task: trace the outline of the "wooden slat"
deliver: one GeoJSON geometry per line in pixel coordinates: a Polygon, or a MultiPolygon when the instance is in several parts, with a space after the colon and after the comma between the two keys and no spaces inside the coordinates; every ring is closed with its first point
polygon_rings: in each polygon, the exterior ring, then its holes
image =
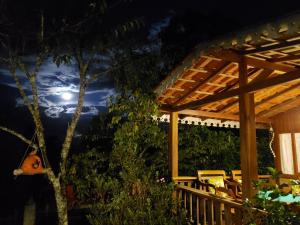
{"type": "MultiPolygon", "coordinates": [[[[265,70],[267,69],[263,70],[249,83],[253,83],[267,78],[272,72],[271,70],[265,70]]],[[[230,103],[225,105],[225,107],[224,107],[220,110],[217,112],[221,113],[223,112],[229,108],[237,104],[238,104],[238,99],[235,100],[230,103]]],[[[248,76],[249,78],[249,75],[248,76]]],[[[250,76],[251,78],[251,75],[250,76]]]]}
{"type": "Polygon", "coordinates": [[[230,207],[243,209],[243,205],[241,203],[233,201],[227,198],[221,198],[217,196],[211,194],[207,192],[205,192],[201,190],[179,185],[181,186],[177,186],[177,189],[193,193],[193,195],[201,197],[203,199],[211,199],[214,201],[218,201],[225,204],[229,205],[230,207]]]}
{"type": "Polygon", "coordinates": [[[287,56],[278,58],[274,58],[267,61],[271,62],[281,62],[293,60],[298,60],[300,59],[300,55],[289,55],[287,56]]]}
{"type": "Polygon", "coordinates": [[[213,203],[212,199],[210,199],[206,201],[207,203],[207,219],[208,225],[214,225],[214,210],[213,203]]]}
{"type": "Polygon", "coordinates": [[[225,63],[219,70],[207,77],[207,78],[200,82],[196,85],[190,90],[176,101],[174,104],[175,105],[177,105],[184,101],[184,100],[192,94],[197,90],[199,89],[208,82],[210,81],[216,76],[220,73],[221,73],[231,64],[229,63],[225,63]]]}
{"type": "Polygon", "coordinates": [[[299,83],[294,85],[293,85],[284,90],[278,92],[272,95],[267,97],[267,98],[262,99],[261,101],[256,103],[255,106],[258,106],[263,104],[269,101],[270,101],[275,98],[279,96],[281,96],[287,93],[292,91],[297,88],[300,88],[300,84],[299,83]]]}
{"type": "Polygon", "coordinates": [[[202,215],[203,220],[202,218],[203,223],[201,224],[206,224],[207,222],[207,218],[206,214],[207,216],[206,208],[207,210],[206,203],[206,199],[204,198],[203,200],[203,197],[200,201],[200,210],[204,213],[200,214],[200,218],[202,215]]]}
{"type": "Polygon", "coordinates": [[[179,78],[178,80],[180,81],[189,82],[193,83],[197,81],[191,79],[179,78]]]}
{"type": "Polygon", "coordinates": [[[209,72],[210,71],[200,68],[190,68],[189,70],[196,72],[205,73],[209,72]]]}
{"type": "MultiPolygon", "coordinates": [[[[258,68],[262,68],[266,69],[275,70],[286,72],[290,72],[294,70],[295,70],[295,68],[290,66],[274,63],[262,60],[256,59],[257,58],[252,58],[248,56],[249,57],[245,57],[245,58],[247,65],[253,66],[258,68]]],[[[241,62],[241,55],[238,54],[232,51],[227,50],[224,50],[212,53],[215,56],[227,61],[234,62],[238,63],[241,62]]]]}
{"type": "Polygon", "coordinates": [[[260,116],[261,116],[269,118],[274,116],[280,113],[296,107],[300,106],[300,96],[296,96],[295,98],[287,100],[282,103],[265,110],[257,114],[259,115],[260,116]]]}
{"type": "Polygon", "coordinates": [[[215,214],[215,219],[214,217],[215,221],[215,224],[218,225],[222,225],[222,212],[221,205],[223,205],[219,202],[214,202],[215,214]]]}
{"type": "Polygon", "coordinates": [[[296,71],[289,72],[282,75],[263,80],[258,82],[252,83],[249,84],[242,87],[225,92],[221,92],[221,93],[206,97],[206,98],[187,103],[179,106],[170,107],[175,111],[180,111],[189,108],[191,109],[202,106],[202,105],[217,101],[245,93],[249,93],[252,92],[269,87],[287,82],[298,79],[300,79],[300,70],[296,70],[296,71]]]}
{"type": "Polygon", "coordinates": [[[211,92],[199,91],[195,91],[195,93],[200,94],[208,95],[212,95],[215,94],[211,92]]]}
{"type": "Polygon", "coordinates": [[[232,225],[232,218],[231,211],[231,207],[227,205],[224,206],[224,211],[225,225],[232,225]]]}
{"type": "Polygon", "coordinates": [[[289,41],[283,41],[278,44],[273,45],[264,47],[256,47],[255,49],[246,51],[242,51],[241,53],[245,55],[250,54],[262,52],[270,50],[274,50],[291,46],[298,45],[300,44],[300,40],[298,39],[299,40],[289,41]]]}
{"type": "Polygon", "coordinates": [[[200,225],[200,199],[197,195],[196,198],[196,225],[200,225]]]}
{"type": "Polygon", "coordinates": [[[206,84],[210,86],[221,87],[223,88],[227,86],[226,85],[217,83],[207,82],[206,84]]]}
{"type": "Polygon", "coordinates": [[[189,195],[189,207],[190,221],[193,222],[193,197],[191,192],[189,195]]]}

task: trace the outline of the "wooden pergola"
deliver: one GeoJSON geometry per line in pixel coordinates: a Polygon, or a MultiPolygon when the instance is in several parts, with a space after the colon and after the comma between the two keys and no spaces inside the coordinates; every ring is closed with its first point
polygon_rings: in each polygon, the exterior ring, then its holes
{"type": "Polygon", "coordinates": [[[240,143],[241,166],[243,177],[243,198],[253,197],[252,180],[258,179],[256,144],[256,123],[274,124],[278,115],[300,106],[300,14],[295,14],[279,20],[279,21],[243,31],[230,37],[215,40],[198,45],[190,55],[177,67],[171,73],[156,89],[158,103],[161,104],[161,110],[170,114],[169,153],[171,174],[174,178],[178,176],[178,114],[181,114],[203,118],[214,118],[224,120],[240,121],[240,143]]]}

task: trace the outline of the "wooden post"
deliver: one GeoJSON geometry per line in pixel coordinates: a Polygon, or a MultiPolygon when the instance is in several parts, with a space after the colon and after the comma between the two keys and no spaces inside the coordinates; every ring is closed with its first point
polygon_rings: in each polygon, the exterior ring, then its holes
{"type": "Polygon", "coordinates": [[[171,112],[170,115],[169,137],[169,168],[171,173],[171,177],[177,177],[178,175],[178,113],[176,112],[171,112]]]}
{"type": "MultiPolygon", "coordinates": [[[[250,199],[255,196],[255,191],[252,186],[252,181],[258,179],[257,164],[256,136],[255,117],[254,93],[245,93],[240,95],[239,96],[239,103],[240,125],[240,155],[241,159],[242,181],[242,187],[243,199],[250,199]]],[[[239,65],[239,82],[240,88],[244,86],[248,83],[247,66],[246,61],[243,57],[239,65]]]]}

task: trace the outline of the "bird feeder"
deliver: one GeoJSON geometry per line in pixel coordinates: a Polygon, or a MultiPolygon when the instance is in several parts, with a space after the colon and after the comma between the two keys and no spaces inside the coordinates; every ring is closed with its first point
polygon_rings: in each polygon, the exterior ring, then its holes
{"type": "Polygon", "coordinates": [[[30,175],[41,174],[45,172],[44,168],[43,167],[42,162],[39,156],[35,154],[29,154],[24,160],[20,168],[14,170],[13,173],[15,175],[30,175]]]}

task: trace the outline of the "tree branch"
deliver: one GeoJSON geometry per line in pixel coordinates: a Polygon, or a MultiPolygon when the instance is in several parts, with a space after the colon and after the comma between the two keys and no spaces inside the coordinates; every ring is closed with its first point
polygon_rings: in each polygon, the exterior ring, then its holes
{"type": "Polygon", "coordinates": [[[32,74],[29,70],[24,63],[23,64],[19,58],[15,59],[16,63],[11,62],[12,69],[11,71],[20,93],[23,98],[26,105],[27,105],[30,112],[33,118],[36,127],[39,146],[39,147],[45,151],[46,151],[45,146],[46,148],[45,141],[43,131],[43,126],[40,117],[37,86],[36,79],[37,70],[38,71],[43,62],[45,54],[41,53],[40,53],[36,60],[34,72],[32,74]],[[30,102],[26,94],[23,89],[22,85],[19,80],[16,74],[16,68],[17,64],[21,71],[25,73],[30,82],[32,92],[33,100],[34,101],[30,102]]]}
{"type": "MultiPolygon", "coordinates": [[[[82,61],[77,63],[79,63],[80,67],[80,87],[78,101],[75,112],[73,115],[71,122],[68,127],[67,130],[64,142],[62,148],[61,155],[60,170],[59,177],[64,177],[66,173],[66,163],[73,137],[75,129],[79,120],[83,105],[84,101],[84,97],[87,84],[86,79],[88,68],[88,64],[82,64],[82,61]]],[[[80,57],[79,60],[81,60],[80,57]]]]}
{"type": "Polygon", "coordinates": [[[31,87],[32,87],[33,102],[33,106],[34,120],[37,131],[37,135],[39,143],[39,147],[43,149],[46,153],[46,146],[44,136],[44,130],[40,115],[39,109],[38,94],[37,86],[36,81],[36,74],[33,74],[30,78],[31,87]]]}
{"type": "Polygon", "coordinates": [[[31,102],[25,92],[19,79],[16,74],[16,65],[12,62],[10,62],[10,72],[13,78],[14,79],[20,94],[24,101],[24,102],[27,106],[29,110],[32,115],[33,116],[34,116],[34,112],[32,107],[31,102]]]}
{"type": "Polygon", "coordinates": [[[5,127],[1,126],[0,125],[0,130],[4,131],[13,135],[17,137],[23,141],[24,142],[31,146],[33,148],[37,150],[38,148],[39,147],[35,144],[31,142],[32,141],[26,138],[21,134],[15,131],[5,127]]]}

